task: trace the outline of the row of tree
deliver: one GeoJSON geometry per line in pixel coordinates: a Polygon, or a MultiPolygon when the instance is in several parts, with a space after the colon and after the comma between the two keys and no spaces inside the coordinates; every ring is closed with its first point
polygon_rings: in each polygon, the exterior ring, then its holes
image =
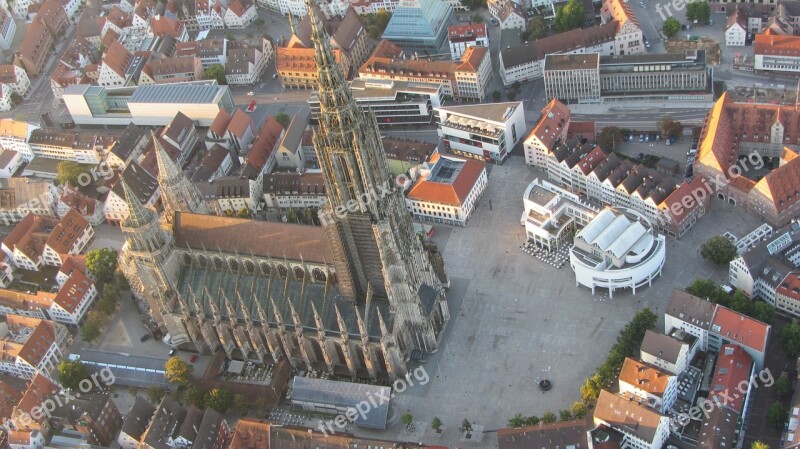
{"type": "Polygon", "coordinates": [[[90,250],[86,255],[86,263],[88,271],[94,276],[101,293],[94,309],[88,312],[85,320],[80,329],[83,341],[91,342],[98,338],[104,323],[116,311],[119,300],[120,292],[129,288],[127,281],[124,276],[117,268],[117,251],[106,248],[90,250]]]}
{"type": "Polygon", "coordinates": [[[720,305],[724,306],[737,312],[768,324],[772,323],[774,319],[775,311],[774,307],[765,302],[752,300],[738,290],[732,295],[729,294],[719,286],[709,279],[696,279],[690,286],[686,288],[686,292],[720,305]]]}
{"type": "Polygon", "coordinates": [[[521,427],[524,425],[531,426],[539,424],[550,424],[555,422],[558,420],[562,421],[567,421],[584,418],[588,412],[588,408],[586,404],[578,400],[577,402],[573,403],[570,410],[561,410],[558,415],[558,416],[552,412],[547,412],[540,418],[536,416],[524,416],[518,413],[508,421],[508,426],[516,428],[521,427]]]}

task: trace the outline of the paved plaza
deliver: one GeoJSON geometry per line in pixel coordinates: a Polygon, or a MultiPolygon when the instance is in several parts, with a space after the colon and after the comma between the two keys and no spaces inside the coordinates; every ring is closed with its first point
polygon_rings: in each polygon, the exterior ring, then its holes
{"type": "Polygon", "coordinates": [[[525,229],[520,224],[523,192],[531,180],[545,174],[525,166],[521,157],[513,155],[505,165],[491,167],[489,187],[466,228],[453,228],[437,225],[434,238],[443,250],[451,279],[449,302],[451,317],[442,348],[422,366],[431,377],[427,385],[415,385],[393,399],[392,424],[387,434],[357,430],[357,434],[458,447],[496,447],[496,436],[492,431],[506,426],[509,418],[518,413],[540,416],[567,408],[578,399],[580,385],[605,358],[621,329],[640,308],[649,307],[662,317],[671,288],[688,286],[696,277],[709,277],[720,283],[727,278],[727,270],[716,267],[699,257],[699,246],[707,237],[729,231],[739,238],[760,224],[758,220],[720,201],[714,201],[710,212],[680,241],[668,239],[667,262],[662,275],[651,288],[643,288],[635,297],[628,291],[618,291],[613,300],[576,286],[572,272],[568,267],[558,270],[520,251],[525,229]],[[458,429],[464,417],[483,432],[473,432],[473,439],[464,442],[458,429]],[[397,418],[407,410],[414,416],[414,433],[406,432],[397,418]],[[440,436],[428,425],[436,415],[442,420],[444,429],[440,436]],[[545,394],[538,389],[538,381],[545,378],[552,380],[553,388],[545,394]]]}

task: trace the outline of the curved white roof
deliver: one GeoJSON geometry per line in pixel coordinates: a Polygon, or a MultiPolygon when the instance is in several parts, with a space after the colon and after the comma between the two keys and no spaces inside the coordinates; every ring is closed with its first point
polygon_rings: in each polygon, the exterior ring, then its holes
{"type": "Polygon", "coordinates": [[[603,251],[608,250],[615,241],[627,230],[631,223],[624,215],[619,215],[614,219],[606,229],[591,242],[591,244],[595,245],[603,251]]]}
{"type": "Polygon", "coordinates": [[[642,236],[646,234],[647,230],[641,223],[637,221],[626,228],[622,234],[618,237],[608,249],[616,258],[620,258],[630,251],[633,246],[639,241],[642,236]]]}
{"type": "Polygon", "coordinates": [[[577,237],[582,239],[586,242],[590,244],[594,241],[596,237],[602,233],[604,229],[614,221],[615,215],[610,209],[604,209],[585,227],[577,234],[577,237]]]}

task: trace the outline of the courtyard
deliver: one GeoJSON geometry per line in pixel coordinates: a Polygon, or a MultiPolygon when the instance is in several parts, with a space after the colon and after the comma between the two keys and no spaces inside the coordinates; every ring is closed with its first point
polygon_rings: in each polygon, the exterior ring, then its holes
{"type": "Polygon", "coordinates": [[[507,426],[508,419],[517,413],[540,416],[549,411],[557,414],[577,400],[581,384],[606,357],[620,330],[640,308],[649,307],[662,317],[671,288],[683,288],[699,277],[711,278],[716,282],[727,281],[727,269],[716,267],[699,257],[699,247],[708,237],[729,231],[739,238],[759,225],[759,220],[718,200],[713,200],[711,209],[682,240],[667,239],[667,261],[662,274],[651,287],[642,289],[634,296],[628,291],[617,291],[613,300],[577,286],[569,267],[559,270],[519,251],[525,232],[519,221],[522,210],[522,194],[531,180],[545,174],[525,166],[522,157],[514,155],[502,166],[491,166],[487,191],[466,228],[436,227],[434,239],[443,251],[451,280],[449,299],[451,317],[441,348],[422,366],[431,378],[428,383],[415,385],[395,395],[387,433],[356,430],[359,435],[440,444],[451,447],[496,447],[495,430],[507,426]],[[458,429],[466,417],[474,427],[471,440],[463,440],[458,429]],[[413,432],[406,431],[398,418],[408,410],[414,417],[413,432]],[[435,416],[443,422],[443,432],[437,435],[429,425],[435,416]],[[538,381],[542,379],[552,380],[553,388],[546,393],[539,390],[538,381]]]}

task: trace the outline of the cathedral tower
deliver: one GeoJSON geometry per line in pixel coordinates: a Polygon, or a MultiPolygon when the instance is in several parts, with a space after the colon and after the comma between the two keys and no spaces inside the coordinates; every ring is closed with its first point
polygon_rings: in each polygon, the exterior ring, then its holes
{"type": "Polygon", "coordinates": [[[311,1],[307,0],[316,58],[320,106],[319,123],[313,141],[326,183],[328,203],[320,213],[335,257],[333,262],[341,292],[357,301],[367,300],[371,290],[377,298],[388,298],[393,318],[393,333],[402,351],[408,356],[415,350],[430,352],[437,350],[439,334],[449,317],[444,287],[434,271],[429,256],[415,232],[402,193],[391,177],[374,115],[359,110],[340,66],[336,64],[328,35],[311,1]]]}
{"type": "Polygon", "coordinates": [[[152,134],[158,166],[158,181],[164,208],[164,218],[167,223],[172,223],[175,211],[190,212],[201,214],[209,214],[208,209],[198,189],[184,174],[180,168],[167,153],[156,136],[152,134]]]}

